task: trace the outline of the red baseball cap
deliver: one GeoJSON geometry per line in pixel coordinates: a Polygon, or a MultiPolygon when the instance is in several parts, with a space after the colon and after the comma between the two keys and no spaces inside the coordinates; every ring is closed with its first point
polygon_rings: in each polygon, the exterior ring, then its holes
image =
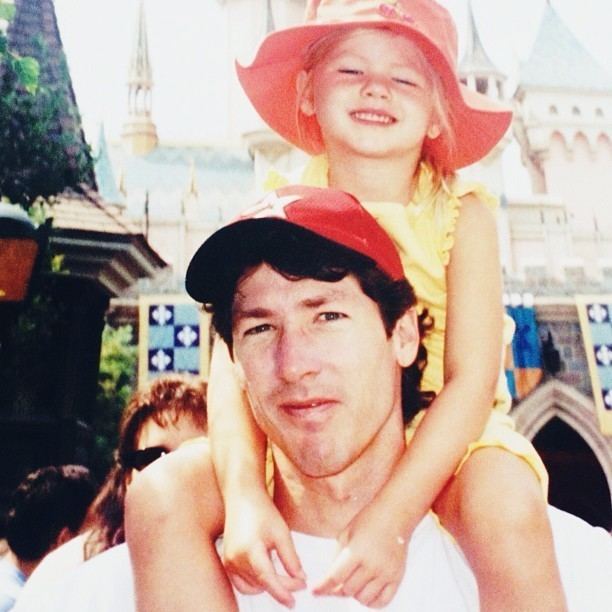
{"type": "Polygon", "coordinates": [[[268,194],[254,206],[243,213],[236,219],[212,234],[199,248],[191,260],[186,273],[186,290],[197,302],[208,303],[216,293],[215,289],[221,280],[224,266],[229,260],[240,256],[241,245],[248,245],[251,250],[265,224],[282,222],[302,228],[372,259],[382,271],[395,280],[404,279],[404,272],[397,249],[388,235],[375,220],[353,196],[345,192],[328,188],[320,188],[300,186],[286,186],[268,194]]]}

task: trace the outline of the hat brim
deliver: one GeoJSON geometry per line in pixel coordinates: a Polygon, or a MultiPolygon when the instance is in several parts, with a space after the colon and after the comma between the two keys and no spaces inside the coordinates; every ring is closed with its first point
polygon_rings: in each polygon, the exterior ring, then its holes
{"type": "Polygon", "coordinates": [[[246,94],[261,117],[272,129],[292,144],[310,154],[322,154],[324,147],[315,117],[305,119],[301,130],[298,125],[296,78],[303,68],[304,54],[312,44],[333,31],[358,27],[382,27],[408,37],[422,52],[442,80],[450,112],[450,123],[454,138],[449,140],[445,134],[427,142],[430,152],[442,167],[453,170],[472,164],[485,156],[506,133],[512,118],[511,109],[459,83],[453,68],[433,42],[406,23],[391,21],[384,22],[367,20],[332,24],[307,24],[273,32],[263,40],[252,64],[246,67],[236,63],[238,78],[246,94]],[[452,139],[454,147],[448,144],[452,139]]]}

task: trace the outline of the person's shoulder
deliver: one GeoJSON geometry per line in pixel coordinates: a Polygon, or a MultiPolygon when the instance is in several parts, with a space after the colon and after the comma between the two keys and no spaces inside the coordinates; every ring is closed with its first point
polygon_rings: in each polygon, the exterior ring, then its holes
{"type": "Polygon", "coordinates": [[[601,527],[594,527],[577,517],[549,505],[549,513],[559,567],[568,603],[570,610],[587,610],[591,612],[609,612],[612,600],[612,582],[611,578],[612,558],[612,536],[601,527]]]}
{"type": "Polygon", "coordinates": [[[134,612],[135,608],[131,565],[127,545],[123,544],[111,548],[88,560],[66,574],[64,579],[58,584],[50,603],[46,609],[51,612],[134,612]]]}
{"type": "Polygon", "coordinates": [[[44,558],[28,579],[19,596],[17,604],[14,608],[15,612],[23,610],[34,610],[41,609],[49,591],[57,581],[62,579],[68,572],[82,564],[84,560],[84,544],[86,535],[82,534],[70,540],[48,554],[44,558]]]}

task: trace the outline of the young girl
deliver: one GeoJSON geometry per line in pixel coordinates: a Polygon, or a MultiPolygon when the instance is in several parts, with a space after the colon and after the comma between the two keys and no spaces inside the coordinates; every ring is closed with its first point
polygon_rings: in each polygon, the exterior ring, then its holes
{"type": "MultiPolygon", "coordinates": [[[[264,40],[251,67],[239,68],[239,78],[254,107],[274,130],[313,157],[300,179],[305,184],[343,189],[357,196],[395,241],[420,303],[433,319],[433,329],[424,340],[429,356],[422,387],[438,394],[432,404],[415,419],[407,434],[408,448],[383,490],[338,536],[341,549],[317,593],[353,596],[366,606],[381,607],[390,602],[404,571],[406,545],[416,524],[432,508],[460,545],[476,575],[482,610],[566,610],[546,510],[547,473],[531,444],[515,432],[507,413],[511,404],[501,368],[502,338],[509,342],[512,326],[502,317],[500,268],[492,199],[480,186],[459,184],[454,170],[483,158],[505,133],[512,115],[492,101],[460,85],[456,75],[456,32],[448,12],[432,0],[322,0],[309,3],[306,24],[271,34],[264,40]]],[[[219,344],[213,356],[209,401],[213,463],[225,504],[224,559],[235,586],[246,592],[269,591],[279,602],[292,605],[291,591],[305,585],[288,530],[265,491],[264,468],[265,445],[234,379],[228,353],[219,344]],[[277,575],[270,560],[273,552],[279,556],[289,576],[277,575]]],[[[146,610],[161,609],[160,600],[193,602],[194,609],[215,586],[200,578],[185,578],[168,593],[168,580],[155,589],[156,579],[167,571],[133,542],[139,600],[146,610]]],[[[196,536],[175,541],[172,523],[177,524],[176,533],[207,531],[185,511],[165,517],[164,538],[173,545],[176,563],[208,554],[196,536]]],[[[275,188],[288,181],[273,173],[266,187],[275,188]]]]}

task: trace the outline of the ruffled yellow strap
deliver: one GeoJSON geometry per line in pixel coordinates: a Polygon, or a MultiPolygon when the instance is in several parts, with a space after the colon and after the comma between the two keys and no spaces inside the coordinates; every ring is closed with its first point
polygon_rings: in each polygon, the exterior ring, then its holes
{"type": "MultiPolygon", "coordinates": [[[[327,187],[328,181],[328,164],[326,155],[318,155],[310,158],[303,170],[300,179],[300,184],[312,187],[327,187]]],[[[263,187],[265,191],[269,191],[280,188],[289,184],[289,179],[285,176],[281,175],[276,169],[272,168],[268,171],[263,187]]]]}

